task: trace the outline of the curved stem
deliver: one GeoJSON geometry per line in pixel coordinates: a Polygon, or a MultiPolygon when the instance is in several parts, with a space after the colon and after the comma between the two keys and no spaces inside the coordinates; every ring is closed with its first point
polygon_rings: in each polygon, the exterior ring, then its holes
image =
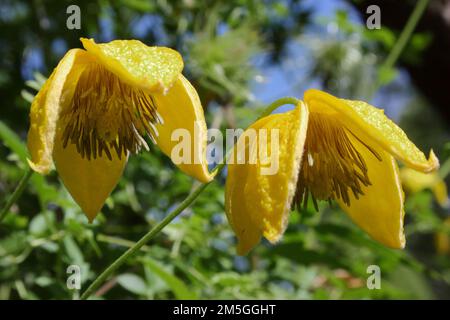
{"type": "Polygon", "coordinates": [[[182,203],[155,226],[137,242],[118,258],[107,268],[102,272],[86,290],[82,295],[81,299],[86,299],[95,292],[106,279],[117,269],[131,256],[135,253],[149,241],[152,239],[167,225],[185,209],[194,202],[197,198],[206,188],[213,180],[209,182],[199,185],[188,197],[184,199],[182,203]]]}
{"type": "Polygon", "coordinates": [[[300,100],[294,97],[284,97],[279,99],[278,99],[273,102],[268,106],[265,109],[258,119],[258,120],[264,117],[269,115],[275,110],[281,106],[284,105],[290,104],[296,106],[300,101],[300,100]]]}
{"type": "Polygon", "coordinates": [[[428,4],[429,0],[419,0],[416,4],[414,10],[408,20],[397,41],[395,45],[390,52],[388,56],[382,66],[382,68],[392,68],[400,56],[413,32],[415,30],[416,26],[425,10],[428,4]]]}
{"type": "MultiPolygon", "coordinates": [[[[167,225],[185,209],[193,203],[202,192],[206,189],[208,185],[215,180],[201,184],[175,209],[156,225],[137,242],[118,258],[96,278],[81,296],[80,299],[84,300],[88,298],[100,287],[102,283],[110,277],[112,273],[125,263],[127,259],[141,249],[146,243],[152,239],[167,225]]],[[[266,107],[259,119],[270,114],[274,110],[283,105],[288,104],[296,105],[300,102],[298,99],[291,97],[285,97],[275,101],[266,107]]],[[[216,176],[225,167],[228,158],[231,153],[230,149],[224,159],[212,172],[216,176]]]]}
{"type": "MultiPolygon", "coordinates": [[[[429,0],[419,0],[416,4],[413,11],[408,20],[399,37],[397,41],[389,53],[387,57],[381,66],[380,65],[380,70],[388,70],[393,68],[407,44],[418,23],[426,8],[428,4],[429,0]]],[[[367,96],[369,101],[374,96],[376,92],[383,84],[379,74],[378,78],[370,91],[367,96]]]]}
{"type": "Polygon", "coordinates": [[[16,202],[23,192],[29,179],[30,179],[33,173],[33,171],[29,168],[28,168],[25,174],[21,179],[19,183],[13,193],[10,197],[5,204],[5,206],[1,209],[0,214],[0,221],[4,220],[3,219],[9,211],[12,205],[16,202]]]}

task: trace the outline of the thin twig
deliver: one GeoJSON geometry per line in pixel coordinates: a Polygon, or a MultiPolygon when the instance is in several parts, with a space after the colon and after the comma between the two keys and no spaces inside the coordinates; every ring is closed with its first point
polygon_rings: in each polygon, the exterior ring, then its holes
{"type": "Polygon", "coordinates": [[[0,221],[4,220],[3,219],[7,214],[14,203],[16,202],[23,192],[26,186],[28,181],[31,177],[33,173],[33,171],[29,168],[28,168],[25,174],[20,181],[13,193],[7,201],[4,206],[0,212],[0,221]]]}
{"type": "MultiPolygon", "coordinates": [[[[187,196],[179,205],[160,222],[156,225],[137,242],[118,258],[97,277],[81,296],[82,300],[88,299],[119,267],[127,261],[127,259],[140,250],[145,244],[151,240],[166,226],[182,212],[194,202],[198,197],[214,180],[209,181],[211,182],[203,183],[196,187],[194,191],[187,196]]],[[[281,98],[270,104],[260,117],[260,118],[267,114],[269,114],[274,110],[279,107],[286,104],[298,104],[299,100],[295,98],[281,98]]],[[[222,163],[215,168],[212,173],[215,175],[221,171],[225,166],[228,158],[226,156],[222,163]]]]}

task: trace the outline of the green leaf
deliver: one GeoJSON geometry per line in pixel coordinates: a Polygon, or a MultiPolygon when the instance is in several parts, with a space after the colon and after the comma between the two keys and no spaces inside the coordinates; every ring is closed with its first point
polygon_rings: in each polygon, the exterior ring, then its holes
{"type": "MultiPolygon", "coordinates": [[[[35,79],[40,86],[41,88],[46,81],[47,81],[47,77],[46,77],[39,72],[34,72],[33,75],[35,79]]],[[[39,87],[38,91],[40,89],[39,87]]]]}
{"type": "Polygon", "coordinates": [[[143,12],[151,12],[154,8],[153,4],[151,2],[144,0],[123,0],[120,2],[126,6],[132,9],[143,12]]]}
{"type": "MultiPolygon", "coordinates": [[[[0,121],[0,137],[3,141],[6,146],[14,152],[22,163],[28,166],[27,161],[29,154],[27,149],[25,145],[16,133],[7,126],[4,122],[0,121]]],[[[56,188],[46,183],[44,177],[40,175],[34,174],[31,178],[31,182],[37,193],[42,207],[45,207],[46,203],[57,197],[57,192],[56,188]]]]}
{"type": "Polygon", "coordinates": [[[33,101],[35,97],[33,94],[24,89],[22,91],[21,89],[21,94],[22,98],[31,104],[33,101]]]}
{"type": "Polygon", "coordinates": [[[43,214],[39,214],[32,218],[29,225],[29,233],[35,235],[40,235],[44,234],[48,227],[47,222],[44,215],[43,214]]]}
{"type": "Polygon", "coordinates": [[[27,86],[38,91],[41,89],[42,84],[35,80],[27,80],[25,83],[27,86]]]}
{"type": "Polygon", "coordinates": [[[144,263],[149,269],[163,280],[172,290],[176,298],[183,300],[187,300],[198,299],[197,295],[188,288],[183,281],[182,281],[177,277],[171,273],[167,272],[164,267],[155,261],[149,258],[144,259],[144,263]]]}
{"type": "Polygon", "coordinates": [[[147,291],[147,286],[144,280],[140,277],[134,274],[127,273],[125,274],[119,275],[117,278],[117,282],[125,289],[135,294],[140,295],[146,295],[147,291]]]}
{"type": "Polygon", "coordinates": [[[53,284],[55,280],[50,277],[45,276],[41,276],[37,278],[36,277],[35,282],[36,284],[41,287],[47,287],[53,284]]]}
{"type": "Polygon", "coordinates": [[[65,249],[68,255],[71,260],[71,264],[82,265],[84,262],[84,258],[82,253],[79,247],[71,235],[66,235],[68,236],[65,236],[63,241],[65,249]]]}
{"type": "Polygon", "coordinates": [[[4,122],[0,121],[0,137],[3,141],[6,146],[19,156],[20,160],[24,163],[26,163],[27,156],[28,154],[27,150],[25,146],[15,132],[12,131],[4,122]]]}

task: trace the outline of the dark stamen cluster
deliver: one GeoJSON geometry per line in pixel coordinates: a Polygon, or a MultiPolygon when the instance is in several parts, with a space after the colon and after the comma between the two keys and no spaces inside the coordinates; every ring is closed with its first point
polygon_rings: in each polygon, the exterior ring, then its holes
{"type": "Polygon", "coordinates": [[[297,187],[293,203],[299,209],[306,208],[309,195],[311,195],[315,209],[318,210],[317,200],[326,200],[341,199],[346,205],[350,205],[350,191],[357,200],[364,193],[362,188],[371,185],[368,174],[368,168],[364,159],[351,140],[349,134],[353,137],[375,156],[378,160],[382,160],[379,154],[350,131],[334,118],[324,114],[311,113],[310,115],[302,162],[297,183],[297,187]]]}
{"type": "Polygon", "coordinates": [[[144,138],[147,134],[154,143],[157,132],[154,124],[161,123],[154,98],[149,94],[122,81],[114,74],[98,64],[87,65],[79,78],[71,102],[62,115],[65,126],[62,137],[64,149],[70,143],[76,145],[77,150],[83,158],[92,159],[105,155],[112,161],[112,151],[116,153],[118,157],[127,156],[128,152],[137,153],[143,148],[149,149],[144,138]]]}

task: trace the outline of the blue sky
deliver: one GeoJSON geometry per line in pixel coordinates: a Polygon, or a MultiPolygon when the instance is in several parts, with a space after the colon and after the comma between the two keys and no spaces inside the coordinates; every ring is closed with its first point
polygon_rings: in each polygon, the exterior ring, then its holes
{"type": "MultiPolygon", "coordinates": [[[[252,92],[257,100],[267,104],[278,98],[285,96],[294,96],[298,98],[302,98],[303,92],[310,88],[322,89],[319,81],[310,78],[308,75],[309,66],[307,60],[302,63],[296,63],[294,73],[292,67],[289,63],[280,65],[262,65],[259,69],[261,74],[265,82],[254,82],[252,86],[252,92]]],[[[305,34],[309,34],[320,37],[326,34],[335,17],[336,10],[343,10],[347,12],[348,18],[352,23],[359,24],[363,23],[359,14],[354,8],[345,1],[337,0],[307,0],[301,5],[312,12],[312,19],[313,23],[305,30],[305,34]]],[[[395,93],[395,97],[386,94],[385,90],[381,89],[370,102],[374,105],[384,109],[386,114],[391,118],[398,121],[403,111],[405,106],[411,97],[410,92],[410,79],[408,74],[404,71],[400,70],[397,77],[393,83],[400,89],[395,93]]],[[[299,41],[293,40],[289,45],[287,60],[299,61],[307,59],[308,55],[308,49],[302,46],[299,41]]],[[[284,107],[277,110],[277,112],[282,112],[292,107],[284,107]]]]}
{"type": "MultiPolygon", "coordinates": [[[[292,71],[287,69],[290,66],[282,65],[263,66],[260,71],[265,80],[263,83],[254,82],[253,87],[253,92],[258,99],[264,103],[269,103],[275,99],[285,96],[290,96],[301,97],[303,92],[308,88],[314,87],[320,89],[320,84],[317,82],[305,81],[308,69],[308,64],[297,66],[293,76],[292,71]],[[299,87],[295,86],[296,83],[304,83],[304,85],[299,87]]],[[[362,23],[354,9],[345,2],[340,0],[324,0],[320,1],[314,0],[307,0],[302,3],[302,7],[312,12],[313,24],[309,26],[309,30],[306,30],[307,33],[314,33],[318,35],[327,33],[327,26],[321,21],[332,21],[337,10],[343,10],[347,11],[349,15],[349,19],[353,22],[362,23]]],[[[289,45],[288,55],[287,59],[291,59],[295,60],[302,56],[307,56],[306,50],[298,42],[294,40],[289,45]]]]}

